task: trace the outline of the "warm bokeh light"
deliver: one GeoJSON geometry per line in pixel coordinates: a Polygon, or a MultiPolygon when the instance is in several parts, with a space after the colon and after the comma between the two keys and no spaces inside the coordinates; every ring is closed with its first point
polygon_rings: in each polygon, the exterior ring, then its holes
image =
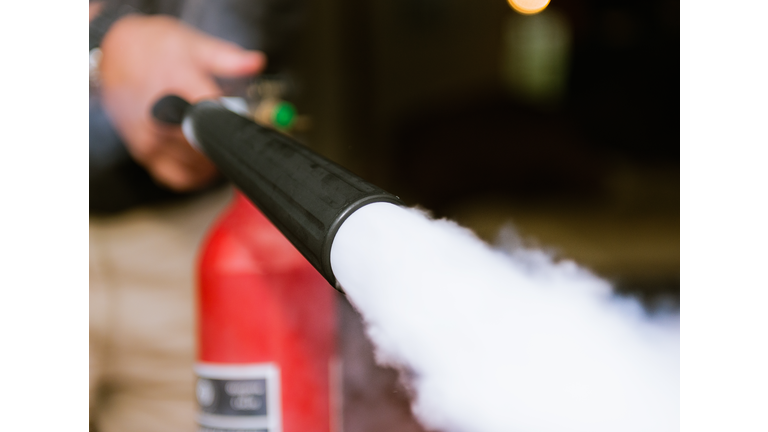
{"type": "Polygon", "coordinates": [[[548,5],[550,0],[507,0],[511,7],[520,13],[529,15],[538,13],[545,9],[548,5]]]}

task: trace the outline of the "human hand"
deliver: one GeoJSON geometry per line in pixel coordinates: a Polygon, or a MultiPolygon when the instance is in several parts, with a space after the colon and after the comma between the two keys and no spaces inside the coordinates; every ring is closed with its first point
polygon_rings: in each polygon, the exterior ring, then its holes
{"type": "Polygon", "coordinates": [[[129,15],[115,22],[104,38],[101,45],[102,54],[100,73],[102,102],[115,127],[135,160],[146,168],[157,181],[177,191],[189,191],[206,185],[216,177],[216,169],[208,159],[191,147],[184,137],[179,127],[162,124],[152,118],[150,112],[152,103],[166,94],[176,94],[193,103],[197,100],[222,96],[212,76],[235,77],[253,75],[263,70],[267,58],[259,51],[246,51],[232,43],[203,34],[171,17],[129,15]]]}

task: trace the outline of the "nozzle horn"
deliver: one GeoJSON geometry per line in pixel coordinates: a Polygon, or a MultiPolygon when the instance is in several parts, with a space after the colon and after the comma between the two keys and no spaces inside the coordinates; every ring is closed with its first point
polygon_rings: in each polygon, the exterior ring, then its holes
{"type": "Polygon", "coordinates": [[[176,95],[167,95],[156,102],[152,108],[152,116],[159,121],[164,123],[171,124],[180,125],[183,121],[186,110],[192,105],[182,98],[176,95]]]}

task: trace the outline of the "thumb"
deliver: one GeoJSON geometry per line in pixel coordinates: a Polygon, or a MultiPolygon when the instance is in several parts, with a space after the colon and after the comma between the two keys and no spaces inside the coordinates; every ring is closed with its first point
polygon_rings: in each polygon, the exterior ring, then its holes
{"type": "Polygon", "coordinates": [[[231,78],[249,75],[254,75],[263,70],[266,65],[266,57],[262,52],[245,50],[232,43],[225,41],[208,37],[204,37],[196,48],[196,59],[200,65],[210,73],[223,78],[231,78]]]}

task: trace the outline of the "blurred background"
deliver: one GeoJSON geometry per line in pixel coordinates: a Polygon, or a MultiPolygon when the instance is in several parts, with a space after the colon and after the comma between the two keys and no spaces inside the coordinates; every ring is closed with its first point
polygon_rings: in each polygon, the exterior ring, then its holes
{"type": "Polygon", "coordinates": [[[532,0],[443,0],[318,0],[311,2],[292,70],[297,91],[294,103],[312,120],[300,138],[317,151],[401,197],[406,203],[430,209],[436,217],[452,218],[490,242],[496,240],[500,228],[511,223],[527,245],[542,247],[563,258],[572,259],[616,283],[617,290],[643,298],[651,306],[658,301],[679,303],[679,2],[666,0],[554,0],[538,13],[524,14],[514,10],[542,6],[532,0]]]}

